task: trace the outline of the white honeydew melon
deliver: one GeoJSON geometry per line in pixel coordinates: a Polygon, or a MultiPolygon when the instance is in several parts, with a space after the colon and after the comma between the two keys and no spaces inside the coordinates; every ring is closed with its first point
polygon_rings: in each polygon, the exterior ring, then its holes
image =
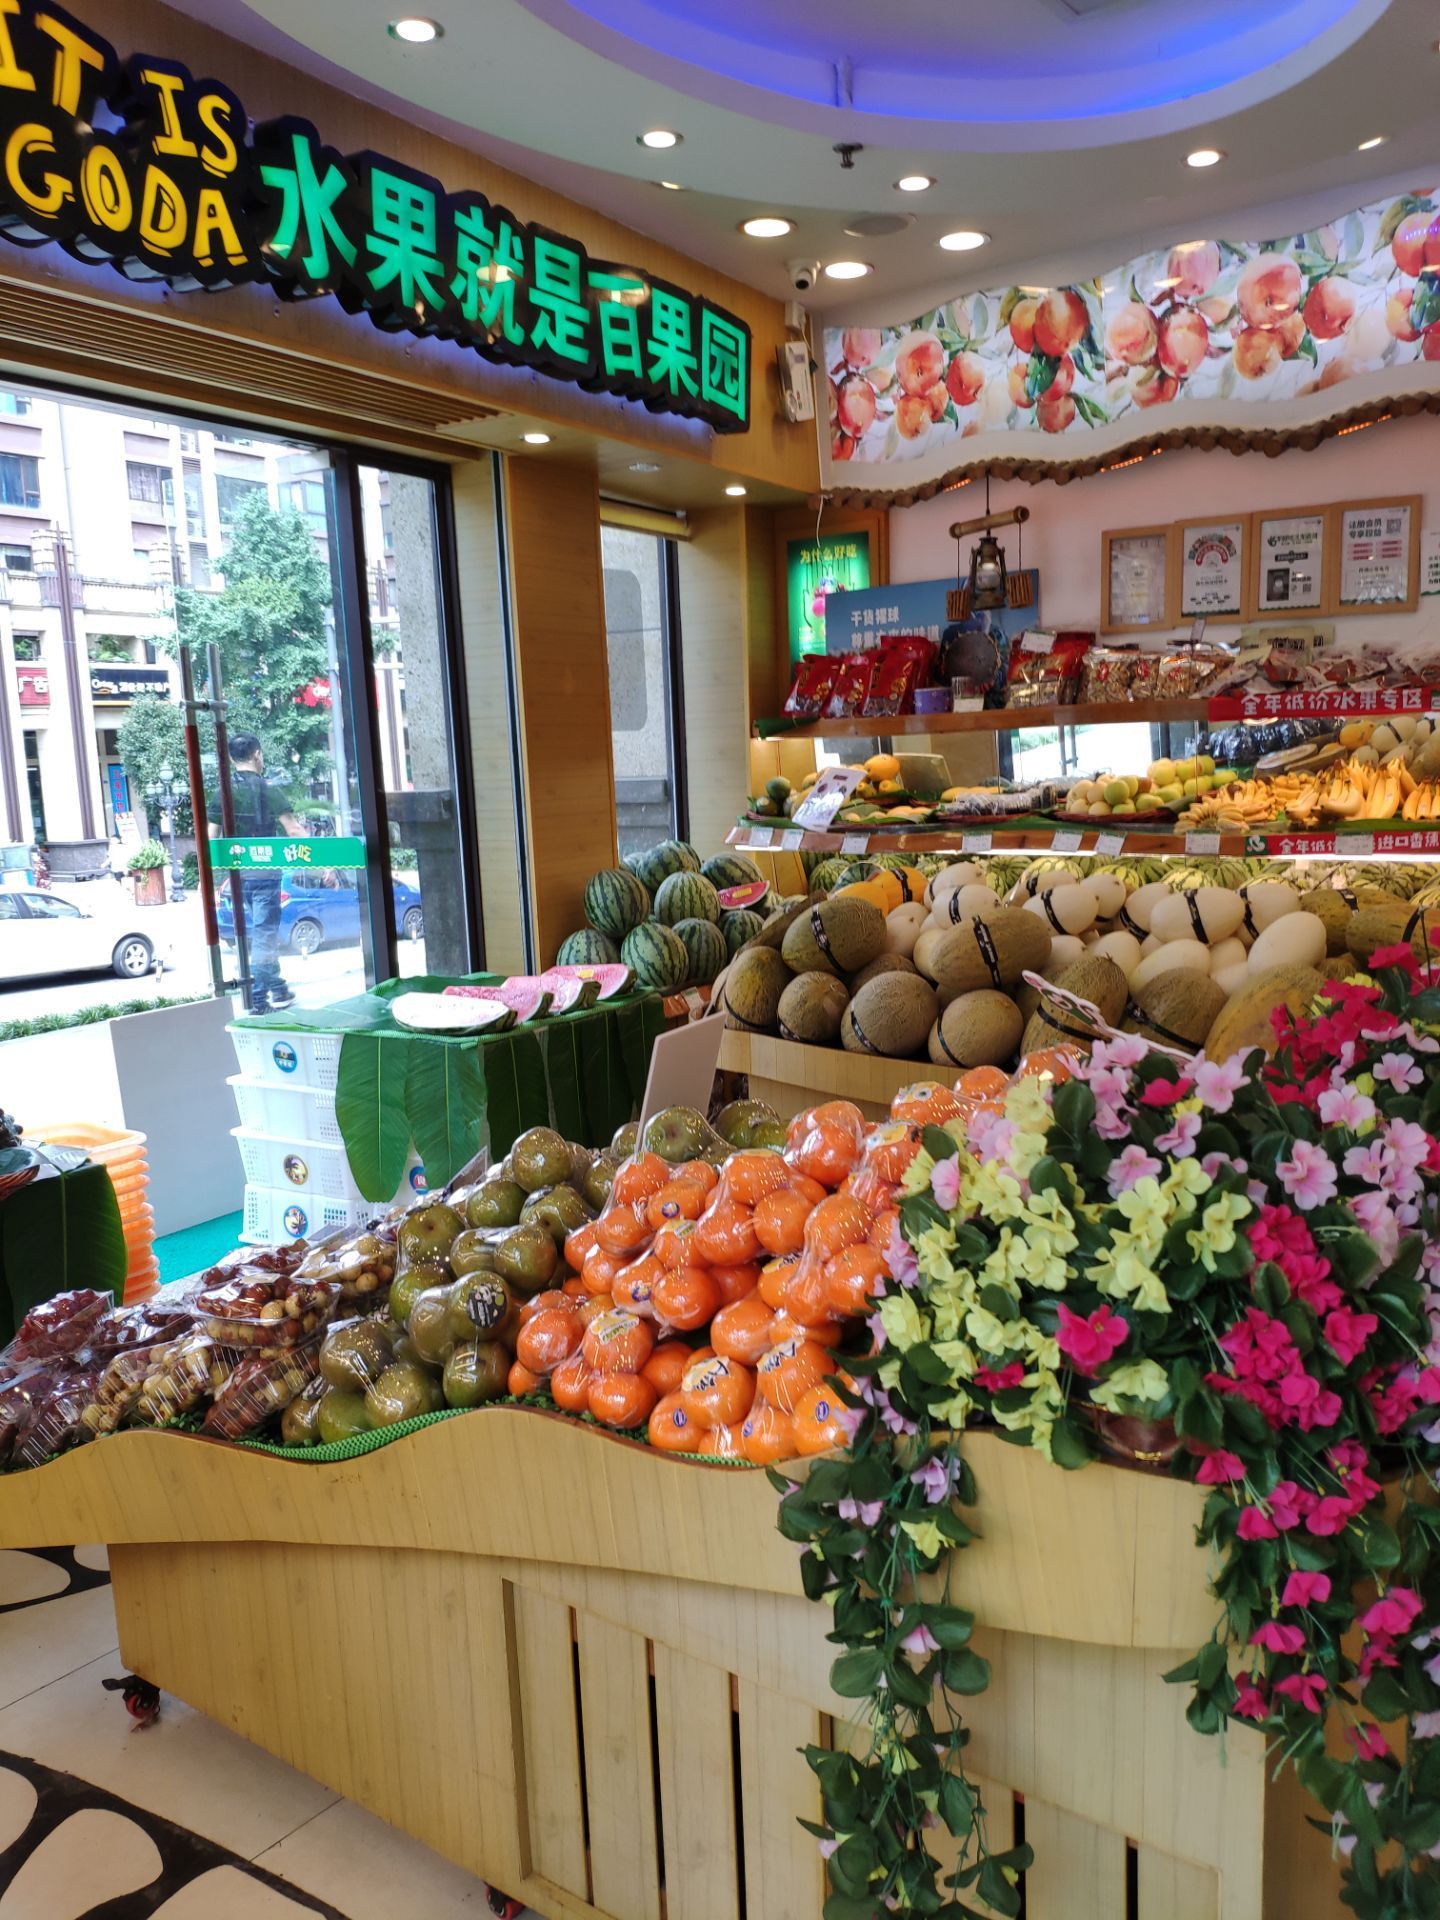
{"type": "Polygon", "coordinates": [[[924,897],[926,904],[933,907],[937,901],[965,886],[984,882],[984,868],[974,861],[955,863],[944,868],[932,876],[926,887],[924,897]]]}
{"type": "Polygon", "coordinates": [[[1243,990],[1248,983],[1250,978],[1247,964],[1242,961],[1237,963],[1231,963],[1218,972],[1212,969],[1212,978],[1227,996],[1232,996],[1243,990]]]}
{"type": "Polygon", "coordinates": [[[937,944],[944,936],[947,929],[927,925],[918,936],[910,956],[918,971],[933,981],[935,977],[932,958],[937,944]]]}
{"type": "Polygon", "coordinates": [[[1107,934],[1097,939],[1088,950],[1091,954],[1109,958],[1129,978],[1139,966],[1142,958],[1141,944],[1134,935],[1122,929],[1107,934]]]}
{"type": "Polygon", "coordinates": [[[1219,973],[1233,966],[1244,966],[1247,951],[1245,942],[1241,938],[1234,936],[1211,944],[1211,977],[1217,977],[1219,973]]]}
{"type": "Polygon", "coordinates": [[[1142,932],[1148,933],[1151,928],[1151,917],[1156,904],[1171,897],[1171,889],[1163,882],[1153,882],[1136,889],[1123,904],[1121,912],[1122,921],[1131,923],[1131,930],[1138,927],[1142,932]]]}
{"type": "Polygon", "coordinates": [[[1163,944],[1155,934],[1147,934],[1140,944],[1141,958],[1148,958],[1151,954],[1160,950],[1163,944]]]}
{"type": "Polygon", "coordinates": [[[1299,910],[1300,898],[1296,889],[1284,882],[1250,882],[1239,891],[1244,905],[1242,937],[1254,938],[1278,919],[1299,910]]]}
{"type": "Polygon", "coordinates": [[[1124,881],[1118,875],[1101,873],[1092,875],[1087,882],[1096,893],[1098,916],[1107,919],[1112,918],[1124,903],[1127,891],[1124,881]]]}
{"type": "Polygon", "coordinates": [[[1250,948],[1247,963],[1249,973],[1253,975],[1272,967],[1295,964],[1319,967],[1327,955],[1327,937],[1325,923],[1316,915],[1300,910],[1283,916],[1264,930],[1250,948]]]}
{"type": "Polygon", "coordinates": [[[1024,903],[1024,910],[1037,914],[1057,933],[1078,934],[1095,923],[1097,906],[1094,890],[1083,882],[1065,884],[1049,889],[1024,903]]]}
{"type": "Polygon", "coordinates": [[[907,958],[912,957],[916,943],[928,917],[926,908],[919,902],[907,902],[894,909],[886,918],[886,949],[907,958]]]}
{"type": "Polygon", "coordinates": [[[1022,905],[1040,894],[1047,893],[1059,886],[1077,883],[1079,876],[1073,871],[1062,867],[1037,872],[1032,870],[1022,875],[1006,897],[1006,905],[1022,905]]]}
{"type": "Polygon", "coordinates": [[[1155,903],[1149,923],[1150,930],[1165,942],[1201,939],[1210,944],[1229,938],[1241,924],[1244,916],[1244,904],[1236,893],[1220,888],[1205,886],[1188,893],[1176,892],[1155,903]]]}
{"type": "Polygon", "coordinates": [[[1204,944],[1192,939],[1165,942],[1143,959],[1129,979],[1132,991],[1140,988],[1163,972],[1179,968],[1208,973],[1210,964],[1210,949],[1204,944]]]}
{"type": "Polygon", "coordinates": [[[932,917],[937,924],[954,925],[970,920],[990,917],[999,910],[1001,904],[994,892],[984,884],[968,883],[941,899],[932,911],[932,917]]]}
{"type": "Polygon", "coordinates": [[[1051,977],[1051,970],[1068,965],[1084,956],[1086,949],[1083,941],[1074,935],[1062,934],[1053,938],[1045,970],[1047,977],[1051,977]]]}

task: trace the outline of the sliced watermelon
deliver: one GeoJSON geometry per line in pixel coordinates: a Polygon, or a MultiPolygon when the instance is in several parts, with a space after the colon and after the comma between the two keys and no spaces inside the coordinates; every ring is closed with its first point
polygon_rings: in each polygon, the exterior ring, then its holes
{"type": "Polygon", "coordinates": [[[513,1027],[516,1021],[515,1011],[498,1000],[477,998],[472,995],[456,997],[447,989],[439,993],[416,991],[400,994],[390,1005],[390,1012],[397,1024],[415,1031],[440,1033],[497,1032],[513,1027]]]}
{"type": "Polygon", "coordinates": [[[771,890],[764,879],[727,888],[718,893],[719,906],[725,911],[751,910],[759,907],[771,890]]]}
{"type": "Polygon", "coordinates": [[[537,977],[529,976],[515,976],[498,983],[450,986],[443,990],[445,994],[499,1002],[513,1011],[518,1021],[529,1022],[545,1017],[551,1010],[552,994],[537,977]]]}
{"type": "Polygon", "coordinates": [[[599,985],[596,980],[578,978],[579,969],[554,967],[538,976],[539,984],[552,994],[551,1012],[557,1015],[585,1009],[593,1005],[599,997],[599,985]]]}
{"type": "Polygon", "coordinates": [[[601,964],[597,965],[581,965],[553,968],[551,972],[571,975],[584,982],[598,984],[598,1001],[604,1002],[630,991],[635,982],[635,976],[628,966],[621,964],[601,964]]]}

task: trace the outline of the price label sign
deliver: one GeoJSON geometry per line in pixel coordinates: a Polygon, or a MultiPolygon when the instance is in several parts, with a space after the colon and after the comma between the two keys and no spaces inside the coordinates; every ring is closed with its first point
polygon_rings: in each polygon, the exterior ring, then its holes
{"type": "Polygon", "coordinates": [[[1094,852],[1099,856],[1111,857],[1122,854],[1125,848],[1126,838],[1123,833],[1108,832],[1097,835],[1094,852]]]}
{"type": "Polygon", "coordinates": [[[864,833],[851,833],[843,836],[840,850],[842,854],[863,855],[868,851],[869,843],[869,836],[864,833]]]}
{"type": "Polygon", "coordinates": [[[1052,851],[1056,853],[1071,853],[1078,852],[1081,846],[1082,836],[1079,831],[1063,831],[1054,833],[1052,840],[1052,851]]]}
{"type": "Polygon", "coordinates": [[[993,835],[988,832],[962,834],[962,851],[968,854],[977,853],[990,853],[993,845],[993,835]]]}
{"type": "Polygon", "coordinates": [[[1218,832],[1190,832],[1185,835],[1185,849],[1188,854],[1196,854],[1211,855],[1220,853],[1221,837],[1218,832]]]}
{"type": "Polygon", "coordinates": [[[1337,837],[1337,849],[1342,849],[1346,856],[1369,856],[1375,852],[1375,840],[1373,835],[1345,833],[1337,837]]]}
{"type": "Polygon", "coordinates": [[[807,795],[796,809],[793,818],[801,827],[813,831],[829,831],[838,810],[849,798],[864,776],[862,770],[849,767],[828,767],[818,776],[807,795]]]}
{"type": "Polygon", "coordinates": [[[781,840],[781,846],[783,850],[792,851],[799,851],[803,846],[805,836],[803,830],[793,829],[783,833],[781,840]]]}
{"type": "Polygon", "coordinates": [[[752,828],[750,835],[750,845],[752,849],[768,849],[773,843],[773,828],[752,828]]]}

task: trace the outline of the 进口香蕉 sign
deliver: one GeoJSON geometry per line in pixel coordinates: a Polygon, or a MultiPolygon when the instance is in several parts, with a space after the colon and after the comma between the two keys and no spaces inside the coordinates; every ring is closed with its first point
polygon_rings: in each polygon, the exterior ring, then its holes
{"type": "Polygon", "coordinates": [[[187,290],[263,282],[290,299],[329,294],[383,329],[449,337],[488,358],[642,402],[653,411],[696,417],[722,432],[748,428],[751,346],[748,325],[712,302],[626,267],[590,258],[580,242],[516,217],[475,190],[454,191],[400,163],[369,151],[346,158],[326,146],[310,122],[289,116],[260,125],[248,136],[245,109],[231,89],[160,56],[135,55],[122,63],[108,42],[43,0],[0,0],[0,232],[22,246],[56,240],[78,258],[187,290]]]}

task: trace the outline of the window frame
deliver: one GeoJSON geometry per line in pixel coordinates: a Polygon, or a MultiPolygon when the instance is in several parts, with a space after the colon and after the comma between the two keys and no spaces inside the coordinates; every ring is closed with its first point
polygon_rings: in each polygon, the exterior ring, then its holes
{"type": "Polygon", "coordinates": [[[39,458],[35,455],[7,451],[0,454],[0,505],[31,511],[40,511],[41,501],[39,458]],[[9,498],[7,490],[7,478],[11,471],[10,462],[15,462],[14,472],[19,476],[20,499],[9,498]],[[33,490],[28,483],[28,473],[32,469],[34,474],[33,490]]]}

